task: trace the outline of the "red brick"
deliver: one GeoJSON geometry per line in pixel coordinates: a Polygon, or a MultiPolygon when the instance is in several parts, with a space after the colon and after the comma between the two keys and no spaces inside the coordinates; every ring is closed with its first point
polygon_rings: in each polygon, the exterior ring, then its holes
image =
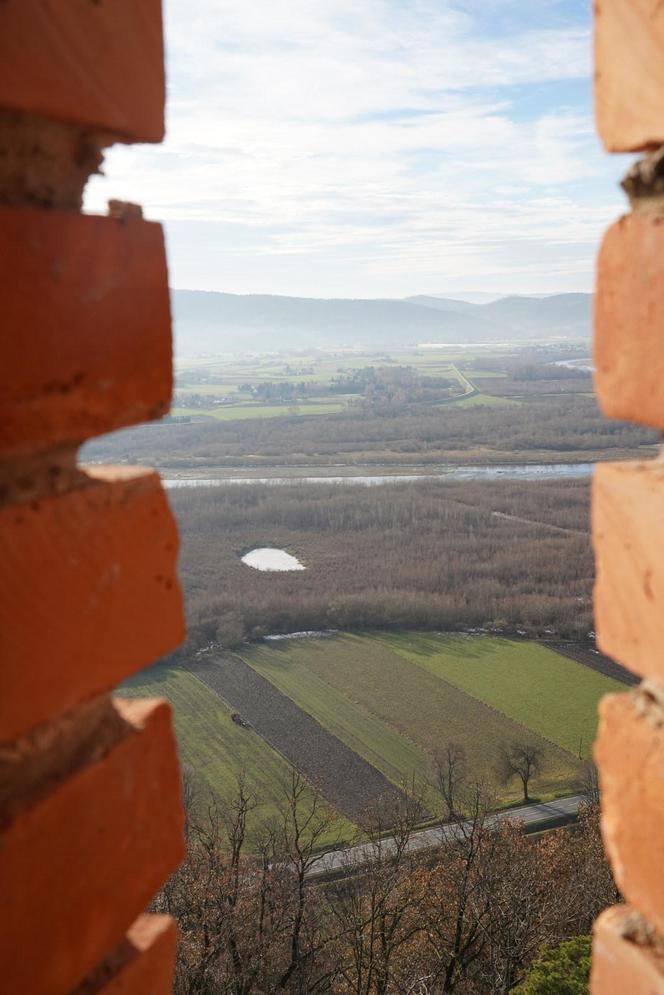
{"type": "Polygon", "coordinates": [[[595,96],[597,129],[608,151],[636,151],[664,144],[664,118],[662,114],[664,103],[664,8],[659,0],[595,0],[595,96]]]}
{"type": "Polygon", "coordinates": [[[179,644],[184,634],[181,595],[175,572],[178,540],[175,524],[157,474],[144,470],[100,468],[91,470],[86,485],[67,494],[0,509],[0,656],[5,663],[0,670],[0,742],[11,739],[37,725],[70,709],[79,701],[105,691],[179,644]]]}
{"type": "Polygon", "coordinates": [[[664,958],[653,947],[633,942],[624,935],[629,929],[630,908],[623,906],[617,906],[605,911],[594,924],[593,959],[590,991],[595,995],[664,995],[664,958]]]}
{"type": "Polygon", "coordinates": [[[73,995],[172,995],[172,977],[177,947],[177,929],[174,922],[170,917],[158,915],[141,915],[130,929],[125,939],[102,967],[91,976],[73,995]]]}
{"type": "Polygon", "coordinates": [[[602,791],[602,830],[606,848],[620,892],[660,933],[664,933],[664,834],[661,829],[664,806],[664,708],[643,691],[606,696],[600,703],[600,720],[595,749],[602,791]]]}
{"type": "Polygon", "coordinates": [[[115,0],[111,3],[86,0],[6,0],[0,6],[0,106],[29,112],[115,132],[131,141],[161,141],[164,131],[164,81],[161,0],[115,0]]]}
{"type": "Polygon", "coordinates": [[[119,944],[124,934],[183,857],[183,824],[178,764],[169,705],[163,701],[115,702],[128,728],[100,761],[87,764],[33,805],[13,817],[3,834],[0,849],[0,878],[2,882],[3,928],[0,932],[0,962],[3,966],[3,988],[6,992],[46,995],[67,995],[119,944]]]}
{"type": "Polygon", "coordinates": [[[5,333],[0,348],[0,457],[13,457],[32,450],[79,443],[89,437],[165,414],[170,402],[172,387],[172,346],[167,271],[161,225],[133,219],[127,221],[63,211],[0,209],[0,296],[5,333]]]}
{"type": "Polygon", "coordinates": [[[610,228],[604,238],[599,256],[595,308],[595,348],[596,386],[601,406],[606,415],[664,429],[664,218],[654,213],[644,212],[623,217],[610,228]]]}
{"type": "Polygon", "coordinates": [[[597,464],[595,469],[592,509],[596,572],[594,600],[598,647],[640,676],[664,680],[664,658],[661,653],[664,639],[664,560],[660,554],[664,546],[664,463],[659,461],[597,464]]]}

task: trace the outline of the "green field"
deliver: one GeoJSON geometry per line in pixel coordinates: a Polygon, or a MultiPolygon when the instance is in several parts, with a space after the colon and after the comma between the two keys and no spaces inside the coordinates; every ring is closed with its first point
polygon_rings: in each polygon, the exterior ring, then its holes
{"type": "MultiPolygon", "coordinates": [[[[333,393],[330,389],[336,376],[366,367],[407,367],[425,376],[434,377],[442,376],[457,381],[462,391],[458,396],[444,398],[441,408],[449,404],[503,406],[515,402],[480,391],[472,379],[475,373],[465,372],[476,358],[471,351],[456,354],[453,350],[433,351],[418,349],[400,349],[391,351],[365,352],[348,351],[305,354],[289,358],[269,358],[223,357],[178,362],[177,388],[172,415],[178,416],[214,418],[223,421],[281,417],[291,415],[327,415],[345,411],[357,395],[333,393]],[[293,402],[257,401],[247,396],[246,388],[268,383],[297,385],[300,381],[320,388],[321,397],[308,394],[293,402]],[[202,398],[210,398],[210,405],[186,406],[187,393],[193,393],[202,398]],[[215,404],[222,397],[230,404],[215,404]]],[[[485,376],[497,376],[489,371],[485,376]]],[[[478,357],[486,355],[479,350],[478,357]]],[[[491,389],[488,382],[484,389],[491,389]]]]}
{"type": "MultiPolygon", "coordinates": [[[[199,803],[204,809],[209,799],[208,789],[221,799],[231,799],[236,791],[238,775],[244,776],[257,803],[250,820],[255,824],[276,816],[283,797],[282,787],[288,780],[290,769],[287,761],[254,732],[242,728],[231,721],[231,711],[225,703],[193,674],[177,666],[159,663],[124,682],[119,692],[122,697],[164,697],[172,704],[181,763],[196,772],[199,803]]],[[[344,835],[351,836],[351,824],[339,819],[344,835]]]]}
{"type": "MultiPolygon", "coordinates": [[[[603,694],[620,689],[622,685],[536,643],[492,637],[403,632],[394,634],[339,634],[331,638],[265,642],[244,647],[239,654],[248,664],[398,786],[414,778],[430,781],[437,752],[449,741],[464,745],[471,774],[491,784],[499,803],[508,804],[521,798],[517,784],[507,787],[497,784],[493,765],[502,742],[525,739],[541,746],[545,758],[542,774],[532,782],[531,793],[544,799],[575,791],[580,760],[588,756],[595,731],[597,701],[603,694]]],[[[246,731],[232,722],[227,704],[189,671],[163,662],[127,681],[122,694],[167,697],[174,707],[175,724],[182,762],[197,772],[200,784],[224,799],[233,795],[239,773],[246,776],[260,802],[253,816],[256,821],[275,816],[289,769],[287,761],[260,737],[260,729],[246,731]]],[[[435,796],[427,789],[426,800],[431,811],[437,808],[435,796]]],[[[343,835],[353,835],[350,823],[341,822],[343,835]]]]}
{"type": "Polygon", "coordinates": [[[493,782],[502,802],[518,799],[518,788],[498,788],[492,771],[501,742],[523,738],[538,743],[545,755],[544,769],[532,789],[543,798],[574,790],[580,759],[588,756],[595,730],[597,701],[602,695],[619,687],[615,682],[537,644],[495,638],[404,633],[396,635],[339,635],[331,639],[291,640],[253,646],[242,651],[243,659],[357,752],[397,783],[415,774],[422,777],[429,775],[436,752],[449,740],[463,744],[474,775],[493,782]]]}
{"type": "MultiPolygon", "coordinates": [[[[242,658],[347,745],[396,783],[408,781],[415,772],[422,774],[426,772],[430,759],[417,744],[400,734],[399,730],[386,724],[379,715],[368,711],[344,692],[343,683],[337,688],[328,671],[329,640],[303,640],[256,645],[241,653],[242,658]],[[315,665],[321,658],[324,662],[321,669],[315,665]]],[[[353,636],[334,640],[336,662],[341,659],[340,646],[353,636]]]]}
{"type": "Polygon", "coordinates": [[[259,418],[268,418],[298,415],[321,415],[337,413],[345,409],[345,404],[339,402],[321,403],[313,403],[299,402],[287,405],[263,405],[259,404],[243,405],[221,405],[208,408],[191,408],[174,406],[171,410],[171,414],[175,416],[203,416],[210,417],[223,421],[229,421],[259,418]]]}
{"type": "Polygon", "coordinates": [[[527,642],[495,638],[479,638],[463,636],[441,637],[424,634],[402,634],[384,639],[385,645],[427,672],[482,701],[573,754],[589,757],[595,730],[596,703],[603,694],[624,689],[621,684],[550,650],[543,646],[527,642]]]}

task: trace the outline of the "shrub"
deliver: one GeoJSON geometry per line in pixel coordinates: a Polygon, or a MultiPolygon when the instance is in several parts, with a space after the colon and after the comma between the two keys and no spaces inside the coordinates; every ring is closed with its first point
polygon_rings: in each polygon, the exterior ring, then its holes
{"type": "Polygon", "coordinates": [[[516,995],[586,995],[589,991],[589,983],[591,959],[591,936],[578,936],[553,948],[546,948],[535,962],[523,982],[513,990],[516,995]]]}

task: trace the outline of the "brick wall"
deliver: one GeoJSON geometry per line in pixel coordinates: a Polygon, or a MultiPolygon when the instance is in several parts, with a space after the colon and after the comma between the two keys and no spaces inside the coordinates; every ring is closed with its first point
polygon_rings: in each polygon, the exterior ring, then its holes
{"type": "MultiPolygon", "coordinates": [[[[600,706],[600,723],[595,750],[602,790],[602,820],[605,843],[618,885],[627,904],[605,912],[596,923],[591,989],[594,995],[655,995],[664,989],[664,460],[603,465],[596,469],[593,499],[593,531],[597,568],[595,611],[599,647],[644,679],[632,692],[607,696],[600,706]]],[[[602,409],[609,416],[664,429],[664,157],[659,151],[664,145],[664,4],[659,0],[595,0],[596,111],[599,134],[609,152],[645,151],[624,183],[631,211],[610,227],[603,240],[598,261],[595,313],[596,384],[602,409]]]]}
{"type": "Polygon", "coordinates": [[[184,636],[181,597],[176,575],[177,532],[157,474],[143,469],[79,466],[76,452],[83,441],[101,433],[161,416],[169,407],[172,385],[171,336],[167,273],[161,226],[143,221],[138,210],[116,204],[107,218],[79,213],[86,179],[100,167],[104,148],[116,142],[160,141],[164,131],[164,74],[160,0],[65,0],[4,0],[0,5],[0,608],[0,989],[14,995],[110,994],[163,995],[170,991],[177,930],[169,918],[143,912],[183,855],[179,769],[169,706],[161,701],[119,702],[110,693],[118,683],[176,646],[184,636]]]}

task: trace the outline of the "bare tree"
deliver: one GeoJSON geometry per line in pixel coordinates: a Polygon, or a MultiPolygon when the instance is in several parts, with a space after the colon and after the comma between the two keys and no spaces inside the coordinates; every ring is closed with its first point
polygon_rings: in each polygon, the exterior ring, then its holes
{"type": "Polygon", "coordinates": [[[437,993],[454,993],[464,984],[475,962],[482,956],[494,906],[494,894],[488,884],[492,877],[486,871],[493,865],[497,836],[487,824],[488,796],[479,784],[463,790],[463,812],[457,811],[454,824],[441,827],[443,843],[440,856],[429,870],[427,884],[422,900],[421,910],[431,973],[431,990],[437,993]]]}
{"type": "Polygon", "coordinates": [[[584,796],[587,803],[591,806],[597,806],[600,802],[600,788],[598,770],[596,765],[592,759],[585,761],[581,769],[579,781],[581,792],[584,796]]]}
{"type": "Polygon", "coordinates": [[[181,933],[174,990],[177,995],[210,995],[219,991],[232,995],[263,995],[280,991],[301,995],[325,991],[331,973],[329,957],[323,956],[334,939],[333,931],[321,929],[318,903],[309,901],[307,875],[322,854],[322,845],[334,842],[330,810],[295,770],[284,786],[281,819],[249,830],[248,821],[257,805],[243,778],[239,778],[234,797],[224,804],[213,796],[205,812],[190,820],[187,857],[154,905],[158,911],[168,911],[178,919],[181,933]]]}
{"type": "Polygon", "coordinates": [[[385,995],[389,993],[418,991],[424,981],[407,952],[424,926],[418,911],[419,882],[415,871],[417,863],[410,850],[411,839],[422,812],[421,798],[403,791],[402,799],[385,806],[380,803],[365,819],[363,838],[367,841],[361,852],[350,850],[343,880],[327,889],[331,915],[337,923],[342,940],[341,976],[344,986],[342,990],[357,995],[385,995]]]}
{"type": "Polygon", "coordinates": [[[542,870],[544,862],[538,847],[524,834],[519,824],[506,820],[495,829],[496,844],[491,860],[483,869],[482,875],[491,898],[492,910],[484,928],[487,942],[480,967],[480,977],[484,979],[481,990],[498,995],[504,995],[512,989],[542,944],[549,940],[551,926],[557,920],[556,907],[561,899],[542,870]]]}
{"type": "Polygon", "coordinates": [[[323,846],[333,848],[338,841],[338,825],[321,796],[311,789],[300,772],[292,767],[290,778],[283,788],[280,824],[276,834],[275,863],[290,882],[290,900],[288,904],[287,927],[288,958],[274,986],[278,990],[294,990],[303,995],[321,990],[329,979],[327,963],[320,955],[332,942],[333,934],[324,935],[318,914],[320,906],[308,900],[308,875],[324,855],[323,846]]]}
{"type": "Polygon", "coordinates": [[[175,915],[181,932],[174,995],[342,995],[505,995],[514,988],[540,948],[588,931],[596,914],[619,897],[604,855],[597,806],[583,806],[574,832],[560,830],[532,840],[517,822],[494,819],[492,802],[483,788],[457,776],[456,751],[450,750],[447,776],[439,786],[444,803],[451,799],[455,817],[441,816],[437,840],[429,828],[423,841],[416,833],[422,814],[421,799],[413,789],[401,792],[400,801],[376,807],[335,879],[312,873],[334,837],[329,809],[296,770],[284,786],[280,817],[257,825],[252,794],[240,778],[234,798],[224,804],[212,798],[205,812],[201,799],[189,819],[188,856],[155,902],[155,909],[175,915]]]}
{"type": "Polygon", "coordinates": [[[554,832],[542,838],[539,847],[547,867],[547,877],[551,883],[550,891],[556,894],[560,900],[558,911],[560,916],[556,933],[551,939],[557,943],[572,936],[589,933],[595,918],[602,910],[620,899],[604,849],[600,824],[600,811],[598,805],[582,805],[580,811],[578,821],[573,831],[554,832]]]}
{"type": "Polygon", "coordinates": [[[535,775],[541,773],[543,761],[543,749],[532,742],[524,741],[514,741],[503,744],[499,752],[496,767],[497,774],[504,784],[508,784],[517,776],[522,783],[523,799],[526,804],[531,800],[528,791],[530,780],[535,775]]]}
{"type": "Polygon", "coordinates": [[[436,781],[438,789],[445,806],[447,818],[451,820],[456,817],[460,794],[465,784],[467,772],[466,752],[464,746],[450,740],[443,748],[436,757],[436,781]]]}

